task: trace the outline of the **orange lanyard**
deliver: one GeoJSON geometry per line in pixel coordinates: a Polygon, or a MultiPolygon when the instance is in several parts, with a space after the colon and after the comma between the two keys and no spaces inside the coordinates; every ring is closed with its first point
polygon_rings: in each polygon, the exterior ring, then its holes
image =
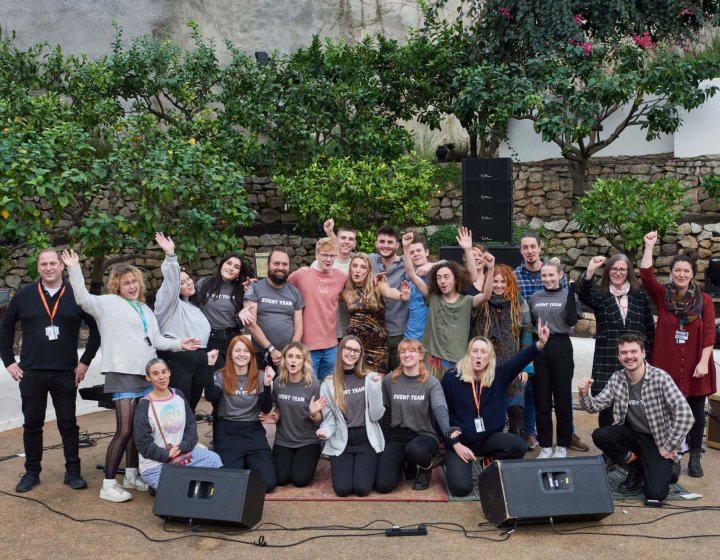
{"type": "Polygon", "coordinates": [[[480,415],[480,405],[482,390],[482,384],[480,383],[479,387],[479,391],[476,391],[475,386],[475,380],[473,375],[473,379],[471,381],[472,390],[475,403],[479,419],[480,415]]]}
{"type": "Polygon", "coordinates": [[[52,313],[50,310],[43,292],[41,287],[41,283],[39,281],[38,285],[38,292],[41,300],[50,319],[51,326],[53,326],[54,318],[56,314],[60,301],[66,290],[66,286],[63,286],[59,294],[59,296],[53,308],[52,313]]]}

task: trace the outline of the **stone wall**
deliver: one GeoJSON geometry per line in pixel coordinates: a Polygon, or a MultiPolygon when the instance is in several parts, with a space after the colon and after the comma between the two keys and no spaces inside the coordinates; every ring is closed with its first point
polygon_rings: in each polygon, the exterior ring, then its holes
{"type": "MultiPolygon", "coordinates": [[[[579,277],[584,271],[590,258],[596,255],[609,255],[615,252],[606,238],[591,239],[580,231],[572,218],[572,187],[569,169],[566,160],[549,160],[540,162],[514,164],[514,215],[517,224],[546,232],[546,253],[558,256],[566,266],[566,272],[573,278],[579,277]]],[[[660,276],[667,275],[671,256],[681,247],[696,247],[702,260],[699,264],[701,282],[708,257],[720,254],[720,218],[717,205],[698,185],[703,176],[713,172],[720,173],[720,156],[688,159],[679,159],[666,155],[628,158],[593,158],[588,185],[597,177],[614,178],[631,175],[646,181],[653,181],[663,177],[677,178],[687,185],[692,204],[678,234],[664,239],[657,249],[657,267],[660,276]]],[[[241,231],[248,256],[280,246],[286,247],[295,266],[308,264],[313,260],[315,242],[321,234],[320,225],[314,233],[297,229],[297,216],[286,207],[283,197],[268,177],[247,177],[245,186],[249,204],[257,210],[258,218],[252,226],[241,231]]],[[[431,224],[460,223],[462,216],[462,193],[459,185],[448,183],[431,202],[428,218],[431,224]]],[[[26,255],[16,254],[13,266],[0,282],[0,287],[16,288],[32,281],[35,275],[28,272],[26,255]]],[[[149,290],[157,289],[161,281],[160,265],[162,254],[151,246],[146,259],[135,259],[134,263],[146,270],[149,290]]],[[[187,270],[196,277],[208,276],[215,271],[216,259],[208,255],[203,255],[188,265],[187,270]]]]}

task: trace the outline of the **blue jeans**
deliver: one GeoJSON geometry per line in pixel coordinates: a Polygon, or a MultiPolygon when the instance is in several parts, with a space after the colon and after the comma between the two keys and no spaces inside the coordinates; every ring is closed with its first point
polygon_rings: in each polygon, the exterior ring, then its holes
{"type": "Polygon", "coordinates": [[[524,418],[524,431],[526,435],[536,435],[536,415],[534,397],[533,377],[529,377],[525,387],[524,418]]]}
{"type": "MultiPolygon", "coordinates": [[[[191,451],[192,460],[187,466],[188,468],[197,467],[218,468],[222,467],[222,462],[219,456],[214,452],[202,447],[197,447],[191,451]]],[[[157,465],[141,472],[142,479],[152,488],[157,489],[161,474],[162,468],[166,465],[157,465]]]]}
{"type": "Polygon", "coordinates": [[[311,351],[312,366],[318,380],[322,381],[326,377],[332,374],[335,368],[335,364],[337,353],[337,346],[329,348],[316,350],[311,351]]]}

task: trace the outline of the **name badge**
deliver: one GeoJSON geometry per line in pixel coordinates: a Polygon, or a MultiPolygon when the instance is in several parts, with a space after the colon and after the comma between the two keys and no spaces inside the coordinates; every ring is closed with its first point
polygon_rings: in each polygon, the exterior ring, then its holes
{"type": "Polygon", "coordinates": [[[59,337],[59,327],[54,325],[53,325],[46,327],[45,331],[47,337],[50,341],[57,340],[59,337]]]}
{"type": "Polygon", "coordinates": [[[677,344],[685,344],[689,337],[689,333],[686,331],[681,330],[677,330],[675,334],[675,339],[677,344]]]}
{"type": "Polygon", "coordinates": [[[474,423],[475,421],[475,426],[476,432],[480,433],[485,431],[484,422],[482,418],[483,417],[476,417],[474,423]]]}

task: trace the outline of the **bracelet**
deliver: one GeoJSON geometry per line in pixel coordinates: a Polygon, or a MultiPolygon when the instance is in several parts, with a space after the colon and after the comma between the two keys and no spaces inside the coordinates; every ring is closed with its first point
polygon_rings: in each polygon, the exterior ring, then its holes
{"type": "Polygon", "coordinates": [[[272,353],[277,349],[271,344],[269,344],[266,348],[266,352],[272,353]]]}

